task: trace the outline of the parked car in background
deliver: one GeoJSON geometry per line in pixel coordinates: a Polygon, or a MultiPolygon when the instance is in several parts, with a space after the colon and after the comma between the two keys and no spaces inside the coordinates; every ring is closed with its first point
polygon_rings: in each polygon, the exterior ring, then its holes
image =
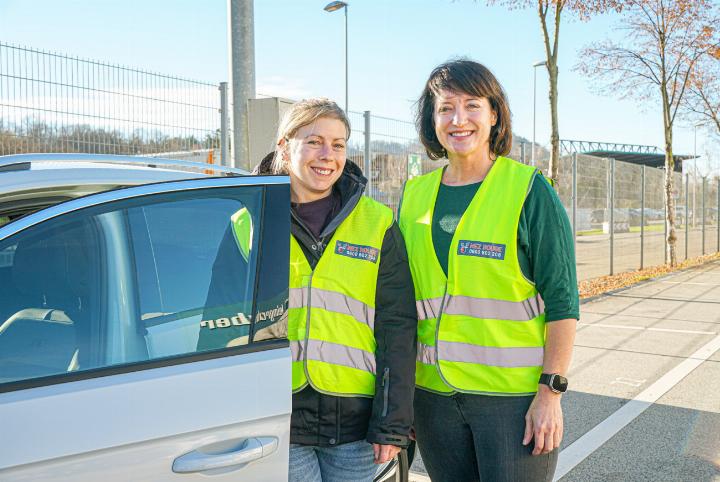
{"type": "MultiPolygon", "coordinates": [[[[283,176],[249,176],[242,170],[173,160],[139,157],[71,154],[57,155],[0,156],[0,425],[5,443],[0,454],[0,481],[190,480],[282,481],[287,479],[291,396],[291,362],[286,333],[289,237],[289,180],[283,176]],[[221,277],[214,260],[222,250],[240,248],[245,263],[221,277]],[[235,299],[220,306],[214,301],[214,291],[230,286],[235,299]]],[[[405,452],[378,470],[378,480],[406,480],[409,461],[405,452]]]]}

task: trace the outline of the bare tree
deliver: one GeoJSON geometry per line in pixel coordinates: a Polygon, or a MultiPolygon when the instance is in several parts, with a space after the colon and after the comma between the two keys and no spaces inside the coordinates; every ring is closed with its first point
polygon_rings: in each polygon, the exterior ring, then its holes
{"type": "Polygon", "coordinates": [[[712,125],[716,135],[720,137],[720,47],[710,50],[699,58],[690,76],[687,94],[683,99],[682,104],[688,115],[693,121],[712,125]]]}
{"type": "Polygon", "coordinates": [[[622,41],[606,40],[582,49],[577,68],[592,81],[599,92],[626,98],[633,98],[640,102],[657,102],[662,109],[664,132],[665,166],[664,198],[666,209],[667,236],[665,261],[673,267],[676,263],[675,205],[673,195],[673,175],[674,170],[673,143],[673,126],[684,97],[688,91],[691,75],[699,58],[713,48],[714,26],[718,25],[713,0],[627,0],[622,3],[624,13],[618,30],[624,34],[622,41]]]}
{"type": "Polygon", "coordinates": [[[513,9],[536,7],[541,27],[546,57],[546,67],[549,78],[549,97],[551,116],[551,157],[547,173],[553,180],[556,188],[559,184],[559,175],[558,171],[560,154],[560,143],[558,119],[558,70],[557,63],[559,47],[559,37],[561,17],[564,10],[582,20],[588,20],[591,15],[603,12],[611,8],[619,9],[619,2],[612,0],[487,0],[488,4],[498,4],[513,9]]]}

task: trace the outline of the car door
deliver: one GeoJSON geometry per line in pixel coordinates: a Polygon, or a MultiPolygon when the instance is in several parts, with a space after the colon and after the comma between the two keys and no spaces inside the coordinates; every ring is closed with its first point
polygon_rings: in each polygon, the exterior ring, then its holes
{"type": "Polygon", "coordinates": [[[0,432],[3,442],[0,452],[0,481],[207,480],[281,481],[287,479],[291,393],[291,365],[287,337],[287,303],[289,235],[289,186],[287,177],[235,177],[166,182],[100,193],[53,206],[0,227],[0,432]]]}

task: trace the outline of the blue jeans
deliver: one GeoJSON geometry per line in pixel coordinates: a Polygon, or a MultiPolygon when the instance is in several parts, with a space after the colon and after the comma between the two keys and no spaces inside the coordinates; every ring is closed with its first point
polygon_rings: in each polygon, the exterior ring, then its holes
{"type": "Polygon", "coordinates": [[[433,482],[539,482],[552,480],[557,461],[558,448],[547,454],[535,456],[531,455],[534,444],[534,440],[527,446],[522,446],[525,424],[525,415],[534,396],[496,396],[474,395],[457,393],[451,396],[445,396],[418,389],[415,393],[414,407],[415,411],[415,428],[418,446],[426,469],[433,482]]]}
{"type": "Polygon", "coordinates": [[[343,444],[333,447],[322,447],[294,444],[290,444],[289,482],[372,482],[376,472],[376,466],[374,460],[373,446],[364,440],[343,444]]]}

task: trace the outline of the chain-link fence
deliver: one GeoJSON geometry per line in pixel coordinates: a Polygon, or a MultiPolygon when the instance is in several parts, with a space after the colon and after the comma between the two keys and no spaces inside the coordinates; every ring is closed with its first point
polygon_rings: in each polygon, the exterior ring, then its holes
{"type": "MultiPolygon", "coordinates": [[[[216,162],[230,130],[226,112],[222,112],[226,83],[216,85],[33,49],[0,43],[0,155],[30,152],[76,152],[110,154],[161,155],[175,158],[216,162]]],[[[560,158],[558,194],[572,223],[575,236],[578,276],[581,280],[665,263],[666,239],[664,170],[580,154],[567,154],[560,158]]],[[[429,161],[412,123],[374,115],[367,112],[349,112],[352,130],[348,146],[348,159],[362,168],[368,179],[367,194],[397,211],[404,182],[409,178],[436,169],[448,161],[429,161]]],[[[720,240],[718,180],[673,173],[673,194],[675,201],[677,260],[720,250],[720,240]]],[[[527,164],[532,157],[532,144],[518,138],[509,156],[527,164]]],[[[547,174],[548,150],[536,145],[537,166],[547,174]]]]}
{"type": "Polygon", "coordinates": [[[201,160],[212,160],[220,146],[220,94],[216,85],[34,49],[0,43],[0,155],[33,152],[69,152],[142,155],[157,154],[186,158],[193,154],[201,160]]]}

